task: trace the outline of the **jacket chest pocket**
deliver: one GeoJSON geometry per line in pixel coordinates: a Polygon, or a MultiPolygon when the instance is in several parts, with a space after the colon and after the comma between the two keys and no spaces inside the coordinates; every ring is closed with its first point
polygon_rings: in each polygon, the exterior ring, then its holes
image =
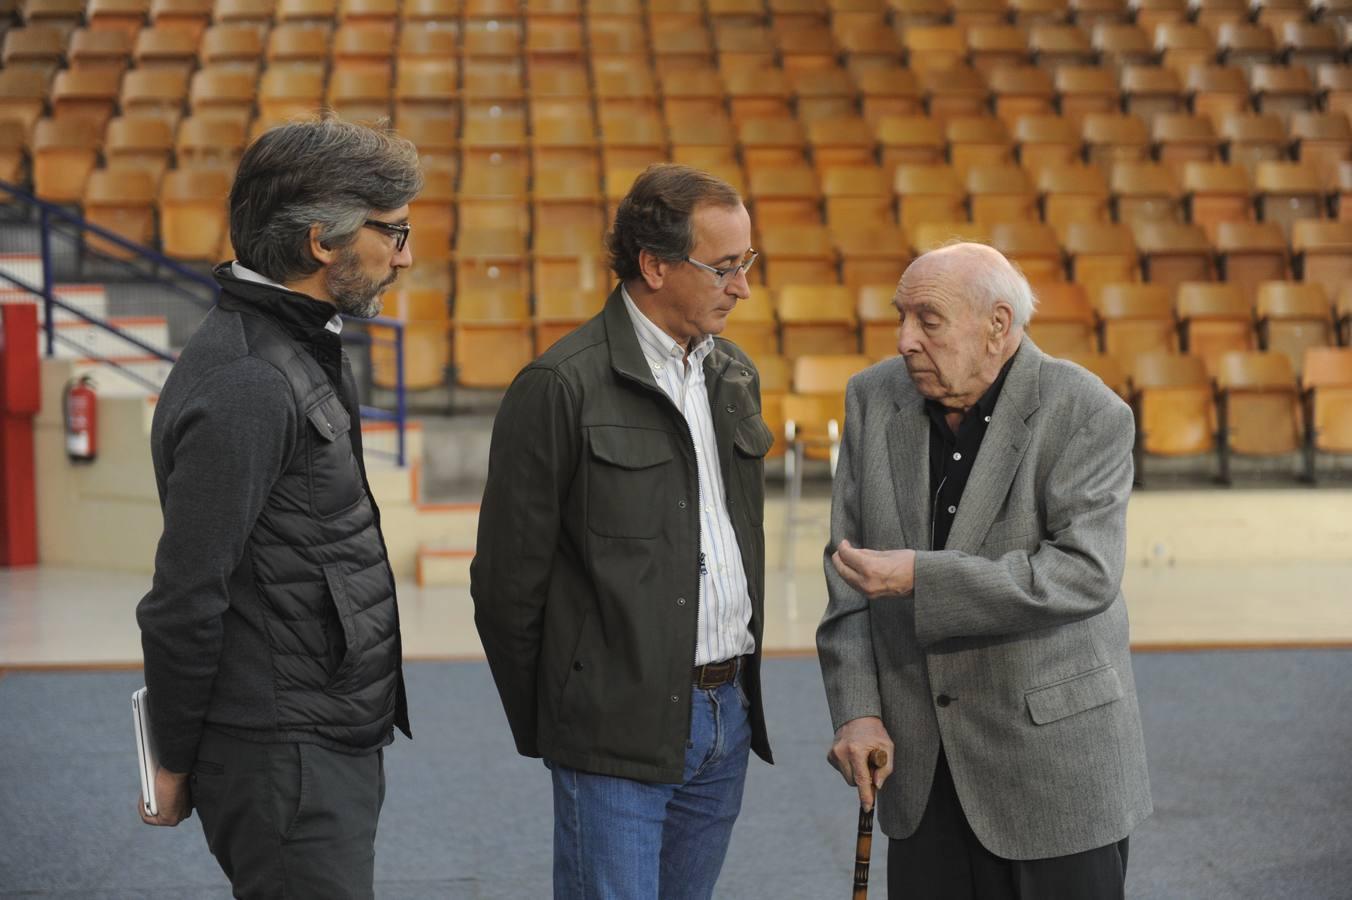
{"type": "Polygon", "coordinates": [[[319,518],[330,517],[350,509],[360,501],[363,489],[350,438],[351,419],[336,395],[331,393],[321,398],[306,414],[306,464],[311,511],[319,518]]]}
{"type": "Polygon", "coordinates": [[[754,525],[763,525],[764,491],[764,458],[773,445],[774,435],[759,414],[742,419],[738,424],[733,439],[737,472],[736,476],[742,484],[749,517],[754,525]]]}
{"type": "MultiPolygon", "coordinates": [[[[651,539],[658,535],[671,503],[676,502],[671,495],[678,486],[673,483],[677,476],[671,435],[663,431],[617,426],[594,426],[588,429],[589,457],[587,461],[587,520],[589,529],[597,535],[609,537],[651,539]]],[[[695,498],[684,501],[693,506],[695,498]]]]}

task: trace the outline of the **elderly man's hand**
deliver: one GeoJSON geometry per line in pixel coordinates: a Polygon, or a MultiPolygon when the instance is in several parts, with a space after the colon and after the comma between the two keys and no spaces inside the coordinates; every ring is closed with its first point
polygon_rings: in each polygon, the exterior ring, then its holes
{"type": "Polygon", "coordinates": [[[836,732],[835,739],[827,757],[828,762],[840,772],[847,783],[857,787],[861,804],[868,809],[873,809],[875,790],[880,789],[894,769],[894,745],[879,717],[861,717],[845,723],[836,732]],[[887,752],[887,763],[873,772],[871,780],[867,774],[869,770],[868,757],[871,752],[880,749],[887,752]]]}
{"type": "Polygon", "coordinates": [[[914,587],[915,551],[908,549],[878,551],[856,548],[846,540],[841,540],[831,560],[840,576],[855,589],[871,600],[886,596],[905,595],[911,593],[914,587]]]}
{"type": "Polygon", "coordinates": [[[156,796],[158,814],[152,817],[146,814],[142,805],[138,799],[138,810],[144,823],[150,825],[174,827],[191,815],[192,804],[188,773],[174,773],[162,768],[157,771],[153,788],[156,796]]]}

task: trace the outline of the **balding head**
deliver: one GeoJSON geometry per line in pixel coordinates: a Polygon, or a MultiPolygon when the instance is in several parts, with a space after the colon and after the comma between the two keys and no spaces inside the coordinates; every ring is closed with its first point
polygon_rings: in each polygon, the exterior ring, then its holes
{"type": "Polygon", "coordinates": [[[942,279],[948,282],[951,290],[969,301],[977,314],[989,313],[1001,302],[1009,304],[1013,326],[1020,329],[1027,325],[1033,314],[1036,301],[1028,281],[1003,254],[988,245],[973,243],[956,243],[924,253],[908,267],[901,281],[903,290],[909,279],[942,279]]]}

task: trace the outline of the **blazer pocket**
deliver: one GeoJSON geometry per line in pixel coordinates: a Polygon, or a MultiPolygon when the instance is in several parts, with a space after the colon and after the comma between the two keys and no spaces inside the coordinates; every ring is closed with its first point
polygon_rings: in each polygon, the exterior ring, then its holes
{"type": "Polygon", "coordinates": [[[1030,716],[1035,724],[1044,725],[1119,700],[1124,694],[1117,672],[1113,666],[1107,665],[1056,683],[1027,691],[1025,695],[1030,716]]]}

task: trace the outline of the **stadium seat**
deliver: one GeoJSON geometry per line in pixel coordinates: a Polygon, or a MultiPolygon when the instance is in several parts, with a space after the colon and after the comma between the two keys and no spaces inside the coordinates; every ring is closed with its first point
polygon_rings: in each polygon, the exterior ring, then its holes
{"type": "Polygon", "coordinates": [[[531,230],[527,203],[527,173],[515,165],[496,165],[486,160],[467,160],[461,176],[457,201],[459,225],[462,229],[514,229],[525,235],[531,230]]]}
{"type": "Polygon", "coordinates": [[[1284,354],[1290,362],[1293,370],[1298,374],[1307,348],[1333,345],[1335,333],[1331,314],[1332,306],[1328,295],[1321,285],[1286,282],[1264,282],[1259,288],[1256,305],[1257,327],[1261,348],[1267,352],[1284,354]]]}
{"type": "Polygon", "coordinates": [[[1217,41],[1218,57],[1223,64],[1243,68],[1247,74],[1255,65],[1279,63],[1279,58],[1275,38],[1270,29],[1263,25],[1242,21],[1219,23],[1217,30],[1217,41]]]}
{"type": "Polygon", "coordinates": [[[330,54],[335,71],[360,71],[380,74],[389,77],[391,69],[390,63],[395,54],[395,34],[392,25],[345,22],[339,25],[333,36],[330,54]]]}
{"type": "Polygon", "coordinates": [[[122,75],[129,65],[132,40],[125,31],[115,29],[97,30],[90,28],[79,28],[72,34],[67,54],[71,70],[95,72],[115,82],[119,82],[122,75]]]}
{"type": "Polygon", "coordinates": [[[1313,110],[1316,99],[1313,82],[1308,71],[1300,67],[1289,68],[1284,66],[1256,65],[1251,72],[1250,83],[1255,108],[1258,112],[1275,114],[1285,122],[1295,113],[1313,110]]]}
{"type": "Polygon", "coordinates": [[[760,228],[759,248],[765,256],[764,270],[767,287],[778,288],[794,284],[829,284],[838,282],[836,259],[829,232],[825,227],[773,226],[760,228]]]}
{"type": "Polygon", "coordinates": [[[174,28],[158,28],[153,26],[141,30],[136,38],[132,54],[136,67],[142,69],[163,69],[181,72],[186,78],[197,66],[199,39],[191,33],[174,28]]]}
{"type": "Polygon", "coordinates": [[[807,141],[811,151],[812,163],[818,174],[824,177],[827,171],[834,167],[867,166],[875,165],[875,141],[872,129],[866,120],[860,117],[848,117],[839,119],[820,119],[806,123],[807,141]]]}
{"type": "Polygon", "coordinates": [[[1201,226],[1171,222],[1138,222],[1132,227],[1141,256],[1141,266],[1144,280],[1152,284],[1165,286],[1172,289],[1184,281],[1211,281],[1214,276],[1214,260],[1210,242],[1201,226]]]}
{"type": "Polygon", "coordinates": [[[856,314],[860,323],[861,346],[863,354],[871,359],[882,359],[898,354],[898,312],[893,303],[897,287],[896,283],[861,284],[857,292],[856,314]]]}
{"type": "Polygon", "coordinates": [[[173,147],[174,133],[168,122],[156,116],[133,115],[114,118],[109,123],[104,136],[103,153],[107,169],[139,169],[149,173],[156,188],[168,167],[173,147]]]}
{"type": "Polygon", "coordinates": [[[1256,177],[1256,203],[1260,220],[1277,224],[1288,239],[1297,220],[1323,218],[1326,208],[1323,182],[1314,168],[1298,162],[1265,162],[1258,165],[1256,177]]]}
{"type": "Polygon", "coordinates": [[[214,0],[151,0],[149,15],[151,23],[157,27],[182,29],[200,37],[211,21],[213,12],[214,0]]]}
{"type": "Polygon", "coordinates": [[[342,23],[365,24],[393,27],[399,13],[399,0],[339,0],[338,17],[342,23]]]}
{"type": "Polygon", "coordinates": [[[1174,353],[1179,349],[1173,311],[1172,288],[1164,285],[1115,283],[1103,286],[1096,304],[1096,309],[1101,325],[1103,350],[1131,370],[1137,357],[1150,353],[1174,353]]]}
{"type": "Polygon", "coordinates": [[[524,236],[517,229],[467,229],[457,231],[454,255],[454,264],[457,292],[484,291],[527,297],[530,289],[524,236]]]}
{"type": "Polygon", "coordinates": [[[412,230],[410,234],[416,260],[430,262],[444,262],[450,259],[456,231],[455,174],[442,169],[429,169],[424,172],[424,185],[418,196],[409,205],[409,220],[412,230]]]}
{"type": "Polygon", "coordinates": [[[285,66],[281,67],[270,67],[264,71],[259,82],[258,111],[260,119],[275,121],[315,115],[323,104],[324,86],[324,74],[322,70],[305,67],[285,66]]]}
{"type": "Polygon", "coordinates": [[[532,272],[537,299],[544,296],[576,289],[594,296],[605,296],[612,285],[605,246],[599,234],[583,232],[571,227],[554,227],[545,229],[537,229],[533,236],[532,255],[532,272]]]}
{"type": "Polygon", "coordinates": [[[1340,113],[1346,116],[1352,114],[1352,67],[1344,65],[1323,65],[1318,68],[1316,79],[1319,105],[1327,113],[1340,113]]]}
{"type": "Polygon", "coordinates": [[[763,358],[769,356],[779,358],[779,343],[778,328],[770,289],[754,284],[748,297],[739,300],[729,317],[722,335],[742,348],[759,366],[763,358]]]}
{"type": "Polygon", "coordinates": [[[987,77],[996,99],[996,113],[1003,116],[1001,98],[1022,95],[1027,90],[1042,94],[1044,84],[1046,101],[1050,104],[1052,89],[1051,79],[1046,71],[1032,66],[1025,30],[1008,24],[987,24],[973,26],[967,30],[968,59],[973,68],[987,77]],[[1007,78],[993,78],[1000,72],[1019,73],[1007,78]]]}
{"type": "MultiPolygon", "coordinates": [[[[587,290],[575,288],[559,288],[536,297],[534,319],[534,351],[536,355],[541,354],[561,338],[592,318],[601,311],[607,295],[605,291],[587,290]]],[[[754,355],[750,349],[743,347],[750,354],[754,355]]]]}
{"type": "Polygon", "coordinates": [[[1057,95],[1057,103],[1060,114],[1074,124],[1076,128],[1081,128],[1086,116],[1115,113],[1120,110],[1120,95],[1116,74],[1108,69],[1095,66],[1066,66],[1058,69],[1054,76],[1057,95]]]}
{"type": "Polygon", "coordinates": [[[1135,241],[1129,228],[1121,224],[1072,223],[1067,230],[1064,241],[1073,281],[1084,287],[1092,303],[1097,303],[1101,287],[1107,284],[1139,281],[1140,276],[1139,261],[1135,241]]]}
{"type": "Polygon", "coordinates": [[[806,134],[800,122],[789,117],[743,119],[737,126],[738,141],[744,163],[749,171],[773,167],[806,167],[806,134]]]}
{"type": "Polygon", "coordinates": [[[3,36],[3,47],[0,51],[0,58],[5,70],[30,69],[41,75],[44,82],[50,79],[60,67],[65,54],[67,38],[61,29],[48,25],[31,25],[26,27],[10,28],[3,36]]]}
{"type": "Polygon", "coordinates": [[[877,166],[833,166],[821,171],[826,221],[829,226],[846,225],[885,226],[894,224],[888,174],[877,166]]]}
{"type": "Polygon", "coordinates": [[[1182,351],[1201,359],[1210,373],[1217,371],[1220,358],[1227,352],[1257,350],[1252,301],[1239,284],[1186,282],[1178,286],[1175,304],[1175,312],[1179,325],[1182,351]]]}
{"type": "Polygon", "coordinates": [[[822,226],[821,192],[816,174],[805,164],[797,167],[784,167],[760,168],[749,165],[748,195],[753,211],[753,220],[761,227],[804,225],[822,226]]]}
{"type": "Polygon", "coordinates": [[[1285,126],[1277,116],[1269,114],[1255,114],[1242,112],[1223,115],[1220,121],[1220,128],[1226,160],[1231,163],[1242,165],[1253,173],[1260,162],[1287,159],[1289,143],[1285,126]]]}
{"type": "Polygon", "coordinates": [[[388,67],[381,69],[365,68],[335,67],[330,76],[326,92],[326,101],[329,107],[345,120],[370,125],[389,119],[391,110],[392,77],[388,67]]]}
{"type": "Polygon", "coordinates": [[[1156,34],[1159,26],[1185,22],[1189,14],[1188,6],[1185,0],[1129,0],[1128,5],[1133,10],[1135,23],[1152,35],[1156,34]]]}
{"type": "Polygon", "coordinates": [[[1055,94],[1054,83],[1048,71],[1033,66],[1017,65],[1006,65],[985,73],[992,97],[992,107],[996,116],[1011,130],[1023,116],[1048,116],[1054,114],[1055,94]]]}
{"type": "Polygon", "coordinates": [[[0,179],[15,184],[22,184],[25,180],[25,150],[27,143],[27,130],[23,122],[17,120],[0,118],[0,179]]]}
{"type": "Polygon", "coordinates": [[[1124,111],[1141,118],[1150,126],[1158,116],[1186,112],[1186,100],[1180,75],[1169,67],[1132,65],[1123,69],[1120,80],[1124,111]]]}
{"type": "Polygon", "coordinates": [[[133,42],[136,34],[144,25],[151,6],[150,0],[90,0],[86,10],[86,21],[89,28],[93,31],[117,33],[133,42]]]}
{"type": "Polygon", "coordinates": [[[1213,61],[1216,55],[1214,39],[1205,27],[1191,22],[1167,22],[1158,24],[1153,31],[1156,47],[1159,52],[1161,65],[1181,75],[1196,65],[1205,65],[1213,61]]]}
{"type": "Polygon", "coordinates": [[[1288,67],[1303,67],[1312,77],[1320,65],[1337,63],[1343,61],[1344,49],[1340,44],[1338,32],[1331,22],[1312,22],[1290,21],[1283,23],[1280,33],[1280,46],[1283,60],[1288,67]]]}
{"type": "Polygon", "coordinates": [[[1149,160],[1151,145],[1149,132],[1144,121],[1137,116],[1112,114],[1090,114],[1085,117],[1082,128],[1086,160],[1101,167],[1107,172],[1111,172],[1113,165],[1124,162],[1144,162],[1149,160]]]}
{"type": "Polygon", "coordinates": [[[1070,0],[1071,18],[1083,27],[1092,27],[1101,24],[1118,24],[1128,22],[1132,14],[1125,0],[1070,0]]]}
{"type": "Polygon", "coordinates": [[[1336,297],[1334,310],[1338,339],[1338,343],[1342,346],[1352,346],[1352,282],[1343,286],[1336,297]]]}
{"type": "Polygon", "coordinates": [[[307,24],[291,22],[278,25],[267,33],[266,55],[269,66],[303,64],[322,66],[327,64],[332,33],[328,28],[307,24]]]}
{"type": "Polygon", "coordinates": [[[884,168],[891,170],[901,165],[937,165],[945,162],[945,146],[944,131],[941,123],[922,115],[889,116],[879,118],[875,126],[877,141],[881,149],[881,158],[884,168]]]}
{"type": "Polygon", "coordinates": [[[226,219],[226,201],[230,184],[230,175],[221,169],[180,169],[167,172],[161,182],[158,202],[161,250],[167,255],[175,258],[218,263],[219,249],[227,236],[226,219]]]}
{"type": "Polygon", "coordinates": [[[245,146],[247,135],[244,125],[237,120],[206,115],[194,115],[183,120],[178,129],[175,140],[175,152],[179,168],[220,167],[232,175],[245,146]]]}
{"type": "Polygon", "coordinates": [[[978,166],[1001,166],[1012,165],[1014,161],[1014,145],[1007,129],[999,118],[983,117],[953,117],[945,123],[944,130],[948,161],[963,179],[972,168],[978,166]]]}
{"type": "Polygon", "coordinates": [[[1001,166],[976,166],[967,173],[965,184],[969,197],[969,205],[972,222],[988,228],[996,222],[1039,221],[1038,194],[1031,181],[1020,167],[1010,164],[1001,166]]]}
{"type": "Polygon", "coordinates": [[[1314,481],[1316,453],[1345,454],[1352,453],[1352,349],[1320,347],[1308,349],[1305,354],[1301,379],[1307,428],[1306,441],[1306,478],[1314,481]]]}
{"type": "Polygon", "coordinates": [[[47,78],[42,71],[33,68],[17,67],[0,69],[0,119],[8,119],[21,122],[26,135],[30,133],[45,108],[47,92],[47,78]]]}
{"type": "Polygon", "coordinates": [[[897,283],[912,258],[909,240],[903,230],[894,225],[850,223],[831,227],[832,240],[841,261],[841,281],[852,290],[871,283],[897,283]]]}
{"type": "Polygon", "coordinates": [[[847,354],[858,352],[858,339],[854,297],[849,287],[833,284],[794,284],[778,289],[775,303],[781,329],[781,353],[793,360],[802,355],[847,354]]]}
{"type": "Polygon", "coordinates": [[[989,243],[1014,262],[1029,279],[1045,283],[1064,279],[1065,275],[1062,253],[1056,232],[1048,225],[1034,221],[994,222],[989,229],[989,243]]]}
{"type": "Polygon", "coordinates": [[[87,179],[96,165],[101,136],[101,126],[96,120],[82,118],[46,118],[38,121],[35,127],[31,145],[34,192],[39,199],[58,204],[77,204],[82,199],[87,179]]]}
{"type": "Polygon", "coordinates": [[[1230,458],[1232,454],[1251,456],[1278,456],[1296,452],[1301,448],[1302,430],[1300,420],[1296,379],[1288,358],[1281,354],[1252,352],[1226,354],[1222,359],[1217,377],[1218,393],[1219,446],[1222,481],[1230,483],[1230,458]]]}
{"type": "Polygon", "coordinates": [[[458,122],[455,118],[438,112],[412,111],[406,109],[400,112],[396,120],[398,134],[412,141],[418,149],[421,162],[425,172],[437,171],[444,172],[454,181],[459,165],[457,127],[458,122]]]}
{"type": "Polygon", "coordinates": [[[890,66],[871,66],[861,70],[854,75],[860,92],[860,107],[864,118],[871,123],[875,123],[885,116],[902,116],[923,114],[923,101],[919,81],[911,70],[890,66]]]}
{"type": "Polygon", "coordinates": [[[919,255],[955,242],[989,243],[989,230],[987,226],[965,221],[926,221],[910,232],[913,249],[919,255]]]}
{"type": "Polygon", "coordinates": [[[735,135],[731,121],[727,116],[684,118],[668,122],[673,161],[704,168],[711,166],[737,166],[735,154],[735,135]]]}
{"type": "Polygon", "coordinates": [[[984,78],[968,65],[950,69],[921,71],[917,76],[929,115],[941,121],[958,116],[982,115],[988,111],[988,90],[984,78]]]}
{"type": "Polygon", "coordinates": [[[53,119],[81,118],[94,123],[101,130],[112,117],[117,104],[118,81],[98,71],[66,69],[57,73],[52,82],[50,100],[53,119]]]}
{"type": "Polygon", "coordinates": [[[1094,65],[1097,61],[1096,53],[1090,41],[1088,33],[1075,25],[1053,24],[1033,25],[1029,30],[1028,45],[1035,64],[1052,72],[1062,67],[1094,65]]]}
{"type": "Polygon", "coordinates": [[[1137,25],[1118,22],[1100,22],[1092,25],[1090,32],[1091,44],[1099,55],[1101,64],[1110,69],[1118,71],[1129,65],[1148,65],[1157,62],[1157,55],[1151,35],[1137,25]]]}
{"type": "Polygon", "coordinates": [[[967,56],[967,50],[964,27],[950,25],[915,25],[904,28],[900,36],[907,58],[909,67],[918,73],[936,70],[947,71],[961,64],[967,56]]]}
{"type": "Polygon", "coordinates": [[[1215,241],[1220,222],[1247,222],[1255,219],[1252,199],[1253,187],[1246,169],[1236,164],[1193,162],[1184,166],[1183,186],[1189,221],[1203,228],[1209,240],[1215,241]]]}
{"type": "Polygon", "coordinates": [[[1155,159],[1170,170],[1177,181],[1181,182],[1185,165],[1190,162],[1213,162],[1221,160],[1221,142],[1209,118],[1188,114],[1156,116],[1151,128],[1155,159]]]}
{"type": "Polygon", "coordinates": [[[218,25],[207,28],[202,36],[199,52],[199,59],[203,68],[218,66],[233,66],[256,71],[264,54],[265,42],[256,28],[243,25],[218,25]]]}
{"type": "Polygon", "coordinates": [[[1043,220],[1059,234],[1063,234],[1072,222],[1111,222],[1111,205],[1109,185],[1101,170],[1097,167],[1056,165],[1044,167],[1038,176],[1037,183],[1043,220]]]}
{"type": "Polygon", "coordinates": [[[1121,163],[1113,168],[1110,185],[1117,222],[1129,225],[1145,222],[1178,222],[1184,219],[1183,195],[1181,187],[1170,169],[1161,164],[1149,163],[1121,163]]]}
{"type": "Polygon", "coordinates": [[[850,377],[867,367],[873,362],[868,356],[857,354],[824,355],[808,354],[793,360],[793,376],[792,389],[784,398],[784,414],[786,421],[786,442],[789,448],[786,470],[791,504],[801,495],[802,465],[806,459],[825,459],[829,461],[830,471],[834,474],[844,413],[845,390],[850,377]]]}
{"type": "Polygon", "coordinates": [[[793,102],[799,121],[806,122],[850,116],[857,111],[857,89],[848,72],[839,68],[824,68],[789,72],[793,102]]]}
{"type": "Polygon", "coordinates": [[[1339,163],[1352,158],[1352,127],[1345,112],[1329,113],[1293,113],[1290,125],[1290,135],[1295,158],[1313,168],[1322,182],[1327,183],[1332,182],[1336,176],[1339,163]]]}
{"type": "Polygon", "coordinates": [[[962,221],[967,218],[965,189],[956,172],[947,165],[898,165],[893,178],[893,186],[898,202],[898,221],[909,232],[928,221],[962,221]]]}
{"type": "Polygon", "coordinates": [[[468,387],[505,388],[533,357],[529,299],[524,291],[460,287],[454,299],[452,356],[458,384],[468,387]]]}
{"type": "Polygon", "coordinates": [[[1064,358],[1084,368],[1098,377],[1112,390],[1125,400],[1130,397],[1130,385],[1127,372],[1116,358],[1108,354],[1093,352],[1076,352],[1063,354],[1064,358]]]}
{"type": "Polygon", "coordinates": [[[1132,368],[1132,403],[1137,423],[1137,481],[1144,483],[1140,454],[1171,457],[1192,456],[1213,452],[1216,446],[1216,414],[1210,378],[1200,357],[1167,353],[1149,353],[1137,357],[1132,368]]]}
{"type": "Polygon", "coordinates": [[[534,228],[538,229],[552,227],[568,227],[599,234],[604,226],[599,179],[591,169],[558,167],[538,170],[534,173],[533,197],[535,214],[534,228]]]}
{"type": "MultiPolygon", "coordinates": [[[[98,169],[89,174],[82,200],[82,214],[85,220],[136,244],[153,245],[155,233],[154,211],[158,188],[156,178],[150,171],[131,169],[98,169]]],[[[120,259],[136,258],[136,253],[93,233],[86,233],[85,238],[89,247],[103,254],[120,259]]]]}
{"type": "Polygon", "coordinates": [[[1251,104],[1250,86],[1244,70],[1235,66],[1219,66],[1199,65],[1188,70],[1186,86],[1193,114],[1208,118],[1220,131],[1225,117],[1249,113],[1251,104]]]}
{"type": "Polygon", "coordinates": [[[1098,348],[1093,309],[1083,286],[1066,282],[1038,282],[1033,285],[1037,301],[1036,311],[1028,327],[1028,334],[1043,351],[1054,356],[1096,352],[1098,348]]]}
{"type": "Polygon", "coordinates": [[[1293,226],[1292,243],[1296,267],[1302,282],[1321,284],[1328,295],[1335,297],[1352,276],[1352,223],[1314,220],[1297,220],[1293,226]]]}
{"type": "Polygon", "coordinates": [[[1255,223],[1225,222],[1218,227],[1216,245],[1219,273],[1225,281],[1243,291],[1250,305],[1256,300],[1258,286],[1262,281],[1286,279],[1289,273],[1287,242],[1279,227],[1272,223],[1255,223]]]}
{"type": "Polygon", "coordinates": [[[1023,116],[1015,123],[1013,133],[1016,144],[1016,156],[1021,166],[1035,177],[1047,166],[1074,166],[1082,163],[1082,142],[1079,130],[1073,122],[1059,116],[1023,116]]]}

